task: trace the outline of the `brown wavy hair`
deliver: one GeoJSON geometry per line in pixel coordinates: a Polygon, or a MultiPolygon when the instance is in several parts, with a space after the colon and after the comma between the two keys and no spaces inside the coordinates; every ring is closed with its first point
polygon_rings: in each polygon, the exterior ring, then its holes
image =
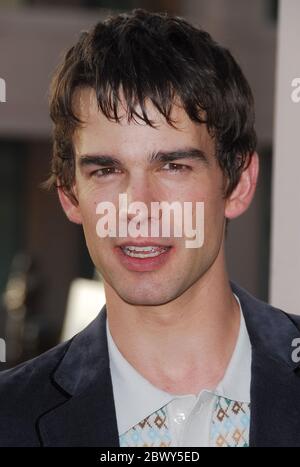
{"type": "Polygon", "coordinates": [[[90,86],[95,90],[99,108],[107,118],[118,122],[121,93],[126,103],[128,120],[142,120],[149,125],[154,125],[147,115],[146,100],[150,99],[169,124],[173,125],[170,115],[175,98],[179,99],[184,109],[191,120],[198,123],[205,123],[216,144],[216,156],[227,181],[225,196],[229,195],[238,183],[241,174],[249,162],[256,146],[256,136],[254,126],[254,110],[253,97],[249,86],[240,68],[229,51],[216,43],[208,33],[193,26],[183,19],[165,14],[151,13],[139,9],[127,14],[120,14],[98,23],[89,31],[81,34],[76,44],[69,49],[52,80],[50,94],[50,114],[54,124],[52,168],[50,177],[46,183],[47,187],[60,186],[75,204],[77,201],[72,189],[75,179],[75,162],[72,141],[73,132],[82,122],[74,113],[72,102],[75,88],[90,86]]]}

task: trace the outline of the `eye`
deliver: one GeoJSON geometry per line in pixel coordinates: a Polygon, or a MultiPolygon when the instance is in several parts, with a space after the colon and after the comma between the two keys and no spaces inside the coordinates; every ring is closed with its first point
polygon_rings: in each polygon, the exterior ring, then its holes
{"type": "Polygon", "coordinates": [[[167,163],[166,163],[162,169],[163,170],[164,170],[177,173],[178,172],[183,172],[187,170],[190,170],[190,167],[186,165],[182,164],[174,163],[169,163],[171,162],[167,163]]]}
{"type": "Polygon", "coordinates": [[[92,172],[91,175],[97,178],[106,177],[112,175],[121,173],[121,170],[114,167],[104,167],[106,168],[97,169],[97,170],[92,172]]]}

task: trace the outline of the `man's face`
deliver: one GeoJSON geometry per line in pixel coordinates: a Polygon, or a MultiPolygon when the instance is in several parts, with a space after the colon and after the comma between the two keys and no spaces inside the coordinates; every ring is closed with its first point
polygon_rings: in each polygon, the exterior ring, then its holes
{"type": "Polygon", "coordinates": [[[75,108],[86,124],[77,129],[73,139],[76,158],[76,178],[74,187],[79,204],[78,208],[90,255],[96,267],[102,275],[104,280],[118,295],[122,300],[135,305],[160,305],[173,300],[186,292],[214,266],[223,241],[225,201],[223,197],[224,178],[215,156],[215,145],[205,126],[192,122],[182,108],[174,106],[172,116],[176,123],[176,128],[169,125],[149,102],[147,109],[149,118],[157,124],[155,129],[142,122],[127,121],[125,116],[120,123],[109,121],[99,110],[94,92],[90,89],[85,89],[78,92],[75,98],[75,108]],[[186,248],[186,237],[163,237],[115,238],[110,237],[100,238],[96,231],[96,226],[100,216],[96,212],[97,203],[107,201],[113,203],[118,214],[120,193],[127,194],[128,204],[135,201],[143,202],[149,209],[149,223],[151,223],[151,203],[164,201],[170,203],[177,201],[181,203],[192,202],[194,223],[196,202],[204,202],[204,244],[199,248],[186,248]],[[144,258],[128,256],[125,245],[157,244],[166,248],[154,252],[157,256],[144,258]],[[94,163],[92,158],[98,156],[112,157],[114,162],[99,166],[99,160],[94,163]],[[178,158],[168,162],[157,155],[173,155],[178,152],[178,158]],[[201,157],[185,157],[191,154],[201,154],[201,157]]]}

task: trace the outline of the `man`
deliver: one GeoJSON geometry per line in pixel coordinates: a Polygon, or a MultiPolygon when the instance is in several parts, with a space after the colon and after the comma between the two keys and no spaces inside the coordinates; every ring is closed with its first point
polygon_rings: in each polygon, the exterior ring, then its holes
{"type": "Polygon", "coordinates": [[[51,115],[54,122],[54,149],[50,185],[56,184],[61,204],[69,220],[82,225],[91,258],[103,277],[107,302],[97,319],[69,342],[62,344],[37,358],[0,375],[1,398],[0,445],[8,446],[300,446],[300,386],[293,346],[300,334],[298,329],[299,319],[259,301],[229,281],[225,264],[224,245],[226,221],[245,213],[254,195],[258,173],[252,94],[242,72],[229,52],[215,43],[207,33],[195,28],[182,19],[137,10],[131,14],[112,17],[81,36],[77,44],[69,50],[53,81],[51,93],[51,115]],[[175,236],[176,214],[168,236],[162,235],[163,209],[151,211],[153,203],[192,204],[189,220],[201,230],[202,239],[196,247],[188,247],[186,229],[181,236],[175,236]],[[124,217],[124,205],[119,204],[121,194],[139,210],[125,210],[125,224],[132,229],[121,236],[104,215],[103,202],[113,206],[119,225],[124,217]],[[197,205],[204,206],[204,222],[199,222],[197,205]],[[159,225],[159,235],[151,237],[149,227],[159,225]]]}

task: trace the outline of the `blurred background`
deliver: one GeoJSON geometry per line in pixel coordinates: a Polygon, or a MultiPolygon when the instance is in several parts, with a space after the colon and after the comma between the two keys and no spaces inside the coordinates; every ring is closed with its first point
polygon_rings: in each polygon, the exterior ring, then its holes
{"type": "Polygon", "coordinates": [[[100,309],[104,298],[101,280],[96,276],[86,248],[81,228],[68,222],[59,205],[56,194],[43,191],[39,185],[48,177],[51,154],[51,124],[48,115],[48,88],[52,73],[66,49],[76,41],[80,30],[88,28],[111,13],[139,7],[154,11],[164,11],[183,16],[210,32],[215,39],[228,47],[239,62],[252,87],[256,103],[256,122],[261,160],[260,178],[254,203],[246,214],[229,225],[227,243],[228,264],[231,278],[263,300],[270,300],[271,243],[272,165],[274,158],[274,113],[279,4],[277,0],[150,0],[0,0],[0,77],[6,81],[6,103],[0,103],[0,306],[0,337],[6,338],[7,364],[0,364],[1,370],[38,354],[73,334],[100,309]]]}

